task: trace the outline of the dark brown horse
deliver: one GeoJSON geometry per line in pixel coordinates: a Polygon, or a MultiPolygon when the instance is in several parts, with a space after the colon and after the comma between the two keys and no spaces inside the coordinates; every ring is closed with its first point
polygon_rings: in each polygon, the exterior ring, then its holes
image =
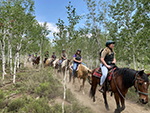
{"type": "Polygon", "coordinates": [[[33,65],[36,65],[34,64],[38,65],[40,61],[40,56],[37,57],[37,58],[33,60],[33,65]]]}
{"type": "MultiPolygon", "coordinates": [[[[143,70],[141,71],[137,71],[127,68],[117,68],[112,75],[112,77],[110,81],[109,80],[110,87],[111,85],[111,90],[114,94],[115,99],[117,107],[115,110],[115,113],[119,113],[125,109],[125,104],[124,99],[125,101],[125,95],[130,87],[134,86],[137,91],[139,95],[139,99],[141,103],[146,104],[148,101],[148,88],[150,83],[149,82],[148,75],[149,77],[150,73],[146,74],[145,74],[143,70]],[[120,101],[121,103],[122,106],[120,106],[120,101]]],[[[93,99],[94,102],[95,100],[95,95],[97,84],[100,84],[100,79],[94,76],[92,76],[92,82],[91,87],[90,94],[93,99]]],[[[103,96],[106,109],[109,110],[109,107],[107,102],[106,93],[109,89],[108,88],[108,76],[104,84],[104,91],[103,96]]],[[[94,70],[93,71],[94,73],[94,70]]]]}

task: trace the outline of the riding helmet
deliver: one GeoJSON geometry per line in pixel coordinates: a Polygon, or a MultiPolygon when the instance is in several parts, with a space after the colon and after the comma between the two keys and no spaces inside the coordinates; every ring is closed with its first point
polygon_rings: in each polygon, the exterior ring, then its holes
{"type": "Polygon", "coordinates": [[[115,42],[111,40],[108,40],[106,43],[106,47],[108,47],[108,45],[113,44],[115,44],[115,42]]]}
{"type": "Polygon", "coordinates": [[[76,50],[79,51],[81,54],[81,49],[76,50]]]}
{"type": "Polygon", "coordinates": [[[64,49],[63,49],[62,52],[66,50],[64,49]]]}

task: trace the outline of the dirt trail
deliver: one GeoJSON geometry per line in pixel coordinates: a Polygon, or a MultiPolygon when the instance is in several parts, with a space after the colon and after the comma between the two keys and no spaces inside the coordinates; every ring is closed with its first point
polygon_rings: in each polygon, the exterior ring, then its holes
{"type": "MultiPolygon", "coordinates": [[[[111,111],[107,111],[105,108],[105,107],[102,94],[97,90],[96,93],[96,103],[93,103],[92,99],[89,97],[90,85],[88,82],[85,82],[85,86],[84,89],[85,93],[84,95],[82,91],[79,92],[79,83],[77,79],[75,81],[75,87],[72,83],[72,80],[69,84],[68,80],[69,79],[68,75],[69,76],[67,73],[67,81],[66,85],[69,90],[70,88],[70,90],[80,102],[82,104],[85,106],[90,107],[94,112],[95,113],[113,113],[116,107],[116,104],[113,96],[111,97],[109,92],[107,95],[108,102],[110,110],[111,111]]],[[[150,113],[150,110],[145,110],[145,108],[136,104],[128,103],[130,102],[125,102],[126,107],[124,111],[121,113],[150,113]]]]}

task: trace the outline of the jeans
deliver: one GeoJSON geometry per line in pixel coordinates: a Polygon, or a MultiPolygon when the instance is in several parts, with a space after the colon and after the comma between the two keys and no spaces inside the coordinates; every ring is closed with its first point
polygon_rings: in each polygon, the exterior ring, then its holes
{"type": "Polygon", "coordinates": [[[51,64],[51,66],[54,60],[52,59],[51,64]]]}
{"type": "Polygon", "coordinates": [[[59,65],[60,68],[62,62],[64,61],[62,60],[64,59],[60,60],[59,65]]]}
{"type": "MultiPolygon", "coordinates": [[[[75,73],[78,65],[79,63],[74,62],[73,64],[73,68],[72,75],[74,76],[75,73]]],[[[80,63],[86,66],[86,64],[85,64],[82,62],[80,63]]]]}
{"type": "Polygon", "coordinates": [[[102,85],[104,82],[106,78],[108,73],[108,69],[105,65],[101,64],[100,65],[100,66],[102,73],[100,85],[102,85]]]}

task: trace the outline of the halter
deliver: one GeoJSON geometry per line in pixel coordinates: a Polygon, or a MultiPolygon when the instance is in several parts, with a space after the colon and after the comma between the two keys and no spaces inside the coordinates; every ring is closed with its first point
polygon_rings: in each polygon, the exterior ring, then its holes
{"type": "MultiPolygon", "coordinates": [[[[134,81],[136,85],[135,86],[137,90],[138,94],[148,95],[148,93],[146,93],[139,91],[139,89],[137,83],[138,78],[137,77],[139,73],[140,72],[136,73],[136,75],[133,81],[133,83],[134,81]]],[[[141,79],[139,79],[143,81],[145,80],[141,79]]]]}

